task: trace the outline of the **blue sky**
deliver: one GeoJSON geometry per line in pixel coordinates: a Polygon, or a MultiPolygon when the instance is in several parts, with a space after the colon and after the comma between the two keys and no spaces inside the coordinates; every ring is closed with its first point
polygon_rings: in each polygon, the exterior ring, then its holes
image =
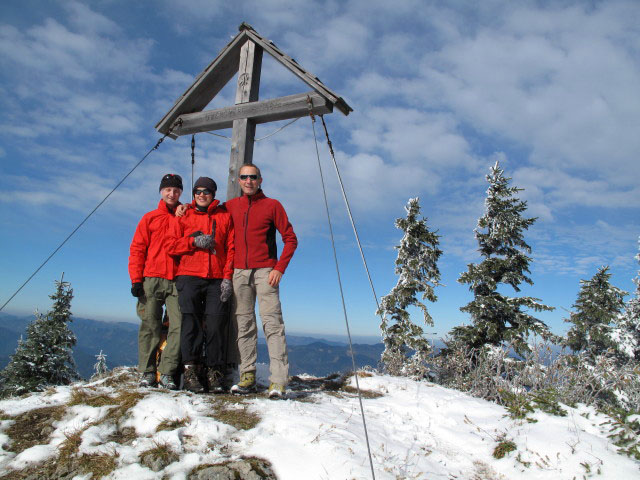
{"type": "MultiPolygon", "coordinates": [[[[633,292],[640,225],[640,90],[640,5],[635,1],[577,2],[441,2],[368,0],[300,2],[277,0],[245,1],[111,1],[95,2],[8,0],[0,16],[0,128],[0,226],[0,303],[6,300],[160,137],[153,128],[200,72],[234,36],[244,20],[346,99],[355,111],[347,117],[338,112],[325,116],[378,295],[385,295],[395,284],[393,247],[402,235],[392,226],[409,198],[418,196],[431,228],[439,230],[442,250],[439,302],[428,306],[436,325],[426,330],[440,336],[469,318],[458,309],[471,299],[469,291],[456,280],[468,263],[479,261],[473,230],[483,210],[488,169],[498,159],[538,221],[525,236],[532,247],[534,286],[522,290],[557,309],[539,316],[559,335],[568,329],[563,321],[576,298],[580,280],[592,277],[601,265],[610,265],[614,285],[633,292]]],[[[3,311],[13,314],[47,310],[54,280],[63,272],[74,288],[74,315],[99,319],[137,321],[127,270],[128,248],[138,219],[157,204],[159,178],[170,171],[190,180],[190,137],[163,143],[3,311]]],[[[301,119],[283,131],[256,144],[253,160],[263,168],[265,194],[282,200],[301,242],[281,285],[288,331],[342,335],[345,331],[309,119],[301,119]]],[[[318,139],[330,199],[352,333],[377,335],[379,320],[323,139],[318,139]]],[[[201,133],[196,138],[196,176],[207,175],[219,181],[218,198],[225,198],[230,140],[201,133]]],[[[265,54],[260,95],[264,99],[310,90],[295,77],[265,54]]],[[[207,108],[232,105],[235,91],[234,78],[207,108]]],[[[280,124],[258,125],[257,138],[273,132],[280,124]]]]}

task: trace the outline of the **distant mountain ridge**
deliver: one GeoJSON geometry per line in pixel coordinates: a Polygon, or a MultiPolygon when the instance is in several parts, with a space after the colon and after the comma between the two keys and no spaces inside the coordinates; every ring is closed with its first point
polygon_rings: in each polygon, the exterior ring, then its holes
{"type": "MultiPolygon", "coordinates": [[[[97,353],[101,351],[105,354],[108,367],[137,365],[137,344],[138,324],[126,322],[109,322],[73,317],[70,327],[77,337],[77,344],[74,348],[73,355],[82,378],[88,378],[92,375],[97,353]]],[[[321,376],[336,372],[352,371],[352,363],[346,343],[303,335],[287,335],[290,370],[290,375],[298,375],[304,373],[321,376]]],[[[15,351],[19,337],[25,334],[27,325],[33,320],[33,316],[18,316],[0,313],[0,369],[8,364],[10,357],[15,351]]],[[[354,344],[356,367],[369,366],[376,367],[384,347],[382,343],[372,345],[366,344],[354,344]]],[[[264,338],[260,337],[258,347],[258,362],[269,364],[269,358],[264,338]]]]}

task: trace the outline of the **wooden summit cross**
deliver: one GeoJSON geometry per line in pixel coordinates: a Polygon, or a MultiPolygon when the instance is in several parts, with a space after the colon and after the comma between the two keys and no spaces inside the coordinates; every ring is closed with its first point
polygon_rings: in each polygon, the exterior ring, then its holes
{"type": "Polygon", "coordinates": [[[175,139],[180,136],[232,127],[231,151],[227,192],[227,200],[241,195],[236,178],[243,163],[252,163],[256,124],[301,117],[309,114],[309,101],[314,114],[332,113],[334,106],[346,116],[353,110],[343,99],[329,89],[316,77],[304,69],[293,59],[277,48],[274,43],[262,37],[247,22],[239,25],[239,32],[233,39],[203,71],[157,124],[155,128],[164,135],[179,121],[169,136],[175,139]],[[258,101],[260,79],[263,50],[268,53],[314,90],[311,92],[258,101]],[[202,111],[228,82],[238,72],[235,106],[212,110],[202,111]]]}

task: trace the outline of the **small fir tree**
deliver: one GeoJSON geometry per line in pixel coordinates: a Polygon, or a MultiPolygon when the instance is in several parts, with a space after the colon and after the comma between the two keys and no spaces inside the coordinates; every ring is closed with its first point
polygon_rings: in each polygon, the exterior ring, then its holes
{"type": "Polygon", "coordinates": [[[73,294],[70,284],[62,279],[56,282],[56,292],[49,297],[53,300],[53,307],[47,314],[41,315],[37,311],[35,320],[28,325],[26,339],[20,339],[15,354],[11,356],[10,362],[0,375],[2,379],[2,395],[16,395],[33,391],[41,391],[50,385],[66,385],[79,378],[72,355],[72,348],[76,343],[76,337],[66,324],[71,321],[70,307],[73,294]]]}
{"type": "Polygon", "coordinates": [[[94,376],[99,377],[107,373],[108,369],[106,362],[106,356],[101,349],[99,354],[95,356],[97,360],[94,366],[94,376]]]}
{"type": "Polygon", "coordinates": [[[522,310],[547,311],[554,309],[531,297],[509,297],[498,291],[500,285],[508,285],[519,293],[522,282],[533,285],[529,268],[531,247],[525,242],[523,234],[537,219],[522,217],[527,208],[527,202],[517,198],[515,194],[523,189],[509,186],[510,178],[505,176],[497,161],[486,178],[489,183],[485,203],[486,211],[478,221],[478,226],[474,231],[483,260],[480,264],[469,264],[467,271],[462,273],[458,281],[467,284],[474,295],[473,300],[459,310],[471,314],[472,324],[455,327],[451,333],[452,343],[473,348],[508,343],[519,353],[530,352],[527,340],[529,334],[536,333],[547,339],[554,337],[543,322],[522,310]]]}
{"type": "Polygon", "coordinates": [[[617,347],[611,336],[612,330],[624,307],[623,297],[628,293],[616,287],[611,285],[610,280],[609,266],[602,266],[590,280],[580,280],[581,287],[576,301],[573,306],[574,311],[566,321],[573,324],[567,334],[565,345],[577,353],[586,353],[588,358],[594,359],[607,351],[618,352],[617,347]]]}
{"type": "MultiPolygon", "coordinates": [[[[617,324],[613,331],[611,336],[619,352],[629,358],[633,359],[637,362],[640,362],[640,269],[637,276],[633,280],[636,286],[635,293],[626,304],[624,313],[618,319],[617,324]]],[[[640,264],[640,237],[639,239],[639,253],[634,257],[640,264]]]]}
{"type": "Polygon", "coordinates": [[[377,314],[382,316],[381,327],[385,349],[381,356],[381,361],[386,371],[392,374],[421,377],[426,373],[426,361],[431,349],[421,326],[412,322],[407,309],[410,305],[422,309],[424,324],[433,326],[433,321],[425,305],[416,297],[422,292],[422,299],[434,302],[438,299],[433,291],[440,283],[440,273],[436,263],[443,252],[439,249],[439,236],[428,228],[426,218],[420,218],[420,207],[418,197],[409,200],[405,209],[407,213],[406,218],[398,218],[395,223],[396,227],[404,232],[399,245],[395,247],[398,251],[395,272],[399,277],[396,285],[387,296],[382,297],[377,314]]]}

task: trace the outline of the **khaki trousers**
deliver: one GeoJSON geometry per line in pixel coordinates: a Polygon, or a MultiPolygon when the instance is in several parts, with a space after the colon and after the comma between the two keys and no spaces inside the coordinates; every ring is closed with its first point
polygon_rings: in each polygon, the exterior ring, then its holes
{"type": "Polygon", "coordinates": [[[237,327],[238,337],[238,347],[240,355],[240,374],[256,370],[257,352],[257,326],[254,301],[258,300],[259,311],[267,344],[270,360],[270,382],[285,386],[288,382],[288,371],[289,367],[284,325],[279,294],[279,287],[273,287],[269,285],[268,278],[271,268],[260,268],[256,269],[234,269],[233,284],[235,303],[235,312],[234,319],[237,327]]]}
{"type": "Polygon", "coordinates": [[[181,316],[178,301],[178,293],[174,281],[153,277],[145,277],[143,283],[145,295],[139,298],[137,306],[137,312],[141,321],[138,338],[138,350],[139,356],[138,369],[141,373],[156,372],[156,354],[161,334],[163,315],[163,305],[166,306],[169,323],[169,328],[167,334],[167,343],[163,351],[158,369],[161,374],[171,375],[175,374],[180,362],[180,346],[181,316]]]}

